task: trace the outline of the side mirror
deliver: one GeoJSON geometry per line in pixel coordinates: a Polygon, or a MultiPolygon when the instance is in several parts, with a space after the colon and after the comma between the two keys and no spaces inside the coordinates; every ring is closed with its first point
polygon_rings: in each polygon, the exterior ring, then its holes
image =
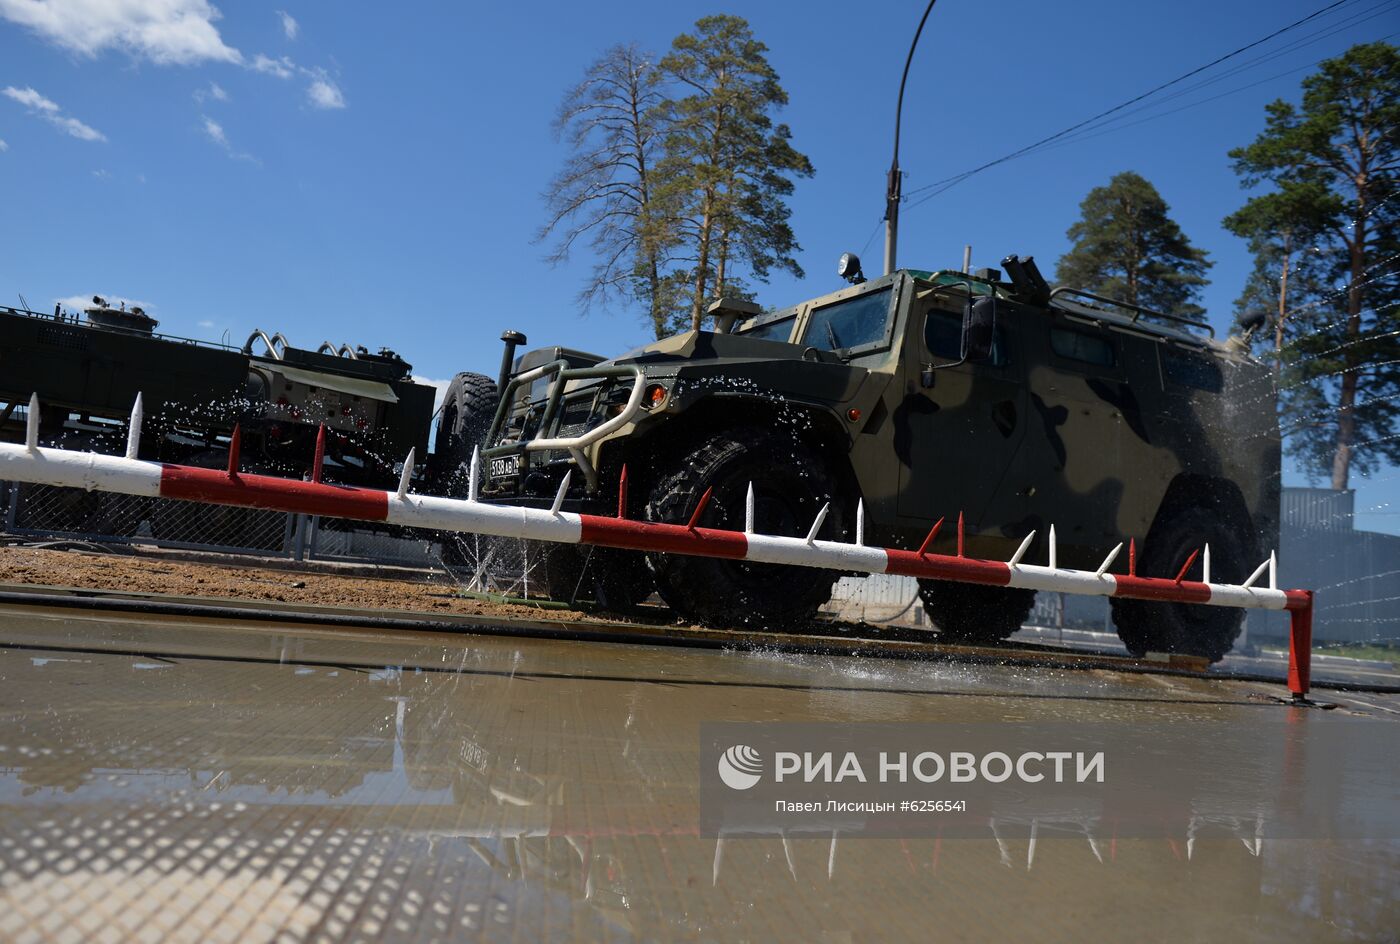
{"type": "Polygon", "coordinates": [[[992,296],[984,296],[976,299],[965,309],[961,352],[963,361],[977,363],[984,362],[990,359],[992,353],[996,313],[996,299],[992,296]]]}

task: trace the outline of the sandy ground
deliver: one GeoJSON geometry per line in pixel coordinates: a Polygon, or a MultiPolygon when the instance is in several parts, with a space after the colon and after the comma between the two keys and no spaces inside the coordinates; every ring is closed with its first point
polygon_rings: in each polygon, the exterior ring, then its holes
{"type": "MultiPolygon", "coordinates": [[[[541,609],[457,596],[457,587],[443,579],[433,582],[334,575],[247,566],[167,560],[144,555],[92,553],[81,551],[0,547],[0,582],[194,596],[375,609],[515,617],[540,617],[541,609]]],[[[669,612],[658,608],[654,617],[644,622],[669,621],[669,612]]]]}

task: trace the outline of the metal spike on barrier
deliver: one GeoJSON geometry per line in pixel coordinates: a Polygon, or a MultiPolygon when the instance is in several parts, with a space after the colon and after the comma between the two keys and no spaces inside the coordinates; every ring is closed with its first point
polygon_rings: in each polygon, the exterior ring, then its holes
{"type": "Polygon", "coordinates": [[[227,474],[229,478],[238,478],[239,470],[241,447],[241,424],[236,423],[230,438],[227,466],[227,474]]]}
{"type": "Polygon", "coordinates": [[[1038,531],[1033,529],[1023,540],[1008,562],[1008,566],[1013,568],[1017,566],[1031,545],[1038,531]]]}
{"type": "Polygon", "coordinates": [[[962,559],[965,555],[965,536],[964,513],[960,510],[957,525],[957,557],[962,559]]]}
{"type": "Polygon", "coordinates": [[[627,502],[628,496],[628,469],[626,464],[624,463],[620,471],[618,491],[617,519],[626,519],[627,502]]]}
{"type": "Polygon", "coordinates": [[[713,485],[706,488],[705,492],[700,497],[694,509],[686,526],[688,531],[695,531],[698,526],[700,517],[711,499],[713,490],[713,485]]]}
{"type": "Polygon", "coordinates": [[[1136,576],[1136,557],[1137,559],[1135,539],[1130,537],[1129,546],[1128,576],[1136,576]]]}
{"type": "Polygon", "coordinates": [[[1123,547],[1123,543],[1119,542],[1107,555],[1095,573],[1096,578],[1102,578],[1113,563],[1123,547]]]}
{"type": "Polygon", "coordinates": [[[468,496],[466,501],[473,502],[478,502],[478,485],[480,469],[480,450],[479,446],[474,446],[470,462],[469,469],[468,496]]]}
{"type": "Polygon", "coordinates": [[[1271,550],[1269,561],[1269,572],[1270,590],[1278,590],[1277,577],[1277,556],[1276,551],[1271,550]]]}
{"type": "Polygon", "coordinates": [[[407,497],[416,458],[416,447],[411,447],[409,452],[404,462],[403,468],[396,493],[399,500],[403,500],[407,497]]]}
{"type": "Polygon", "coordinates": [[[939,532],[943,524],[945,519],[940,517],[934,524],[916,553],[921,557],[926,556],[929,548],[939,532]]]}
{"type": "Polygon", "coordinates": [[[31,395],[29,403],[26,422],[26,449],[32,452],[38,450],[38,445],[40,418],[40,411],[39,400],[36,392],[31,395]]]}
{"type": "Polygon", "coordinates": [[[745,519],[744,534],[753,534],[755,527],[755,497],[752,482],[750,482],[747,489],[745,503],[745,519]]]}
{"type": "Polygon", "coordinates": [[[139,391],[136,396],[130,416],[125,456],[128,460],[137,460],[139,453],[139,448],[143,415],[143,408],[142,395],[139,391]]]}
{"type": "Polygon", "coordinates": [[[312,482],[319,484],[322,480],[326,441],[326,429],[324,423],[319,425],[315,447],[312,470],[312,482]]]}
{"type": "Polygon", "coordinates": [[[1209,542],[1203,546],[1202,563],[1203,572],[1202,582],[1208,584],[1211,582],[1211,555],[1209,542]]]}
{"type": "Polygon", "coordinates": [[[1270,560],[1266,559],[1258,565],[1258,566],[1251,574],[1241,585],[1242,588],[1247,589],[1251,588],[1254,584],[1270,566],[1270,560]]]}
{"type": "Polygon", "coordinates": [[[814,544],[817,535],[829,512],[830,502],[824,504],[817,514],[804,543],[810,545],[814,544]]]}
{"type": "Polygon", "coordinates": [[[865,517],[863,499],[858,499],[858,503],[856,513],[856,523],[855,544],[858,546],[864,546],[865,528],[865,517]]]}
{"type": "Polygon", "coordinates": [[[1201,552],[1199,548],[1193,550],[1182,566],[1174,581],[1178,586],[1183,582],[1187,573],[1201,552]]]}
{"type": "Polygon", "coordinates": [[[1048,567],[1052,570],[1057,569],[1057,543],[1055,527],[1052,523],[1048,533],[1048,567]]]}
{"type": "Polygon", "coordinates": [[[556,517],[560,515],[563,503],[571,481],[572,470],[566,470],[550,509],[550,514],[556,517]]]}

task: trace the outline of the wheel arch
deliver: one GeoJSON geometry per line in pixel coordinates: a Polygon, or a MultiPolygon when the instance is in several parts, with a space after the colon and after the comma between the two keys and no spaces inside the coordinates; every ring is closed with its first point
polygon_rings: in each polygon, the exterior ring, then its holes
{"type": "MultiPolygon", "coordinates": [[[[831,498],[849,498],[852,510],[861,493],[850,458],[850,436],[838,416],[825,406],[808,402],[716,393],[698,401],[680,413],[670,416],[638,434],[605,443],[600,456],[600,468],[616,472],[624,462],[628,465],[629,484],[647,475],[650,467],[664,465],[667,458],[686,452],[714,433],[741,428],[773,429],[781,425],[794,425],[801,441],[828,460],[842,494],[831,498]],[[736,410],[742,418],[736,421],[736,410]]],[[[608,487],[606,474],[602,487],[608,487]]]]}
{"type": "Polygon", "coordinates": [[[1189,508],[1203,507],[1228,517],[1250,541],[1258,544],[1263,537],[1239,485],[1231,479],[1198,473],[1184,472],[1173,478],[1163,496],[1145,539],[1151,541],[1174,516],[1189,508]]]}

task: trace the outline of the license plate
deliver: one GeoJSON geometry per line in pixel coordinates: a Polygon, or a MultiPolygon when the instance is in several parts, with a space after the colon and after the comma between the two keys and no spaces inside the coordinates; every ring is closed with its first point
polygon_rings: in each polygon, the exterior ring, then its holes
{"type": "Polygon", "coordinates": [[[493,458],[490,462],[490,476],[494,478],[518,475],[520,468],[520,455],[514,455],[503,457],[493,458]]]}

